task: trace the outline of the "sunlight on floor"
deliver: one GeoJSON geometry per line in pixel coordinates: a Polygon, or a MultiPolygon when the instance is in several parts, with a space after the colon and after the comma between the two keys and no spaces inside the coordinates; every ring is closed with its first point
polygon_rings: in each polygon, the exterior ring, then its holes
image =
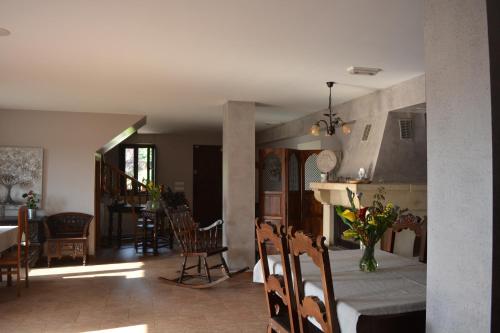
{"type": "Polygon", "coordinates": [[[101,273],[84,275],[80,275],[64,276],[61,278],[66,279],[89,278],[102,277],[124,277],[128,279],[133,278],[140,278],[144,277],[144,270],[130,270],[128,271],[121,271],[117,272],[101,273]]]}
{"type": "Polygon", "coordinates": [[[64,267],[44,268],[38,268],[30,270],[30,276],[42,276],[65,275],[77,274],[86,273],[89,275],[99,275],[99,272],[110,272],[109,274],[115,274],[110,276],[125,276],[125,273],[138,272],[138,271],[142,272],[142,276],[137,276],[137,273],[131,275],[131,277],[140,277],[144,276],[143,270],[138,270],[145,265],[141,262],[134,262],[130,263],[109,264],[99,265],[75,266],[64,267]],[[121,272],[111,272],[112,271],[123,271],[121,272]],[[90,274],[95,273],[97,274],[90,274]]]}
{"type": "Polygon", "coordinates": [[[147,327],[149,327],[145,324],[141,324],[143,325],[138,325],[130,326],[115,328],[100,330],[83,332],[86,333],[137,333],[147,333],[148,331],[147,327]]]}

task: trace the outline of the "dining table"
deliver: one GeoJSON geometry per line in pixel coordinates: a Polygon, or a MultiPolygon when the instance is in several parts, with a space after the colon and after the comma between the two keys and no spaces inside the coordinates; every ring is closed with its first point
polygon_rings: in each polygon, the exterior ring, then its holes
{"type": "Polygon", "coordinates": [[[0,226],[0,253],[17,244],[18,228],[18,226],[0,226]]]}
{"type": "MultiPolygon", "coordinates": [[[[413,258],[408,258],[380,250],[375,250],[375,257],[378,262],[378,269],[374,272],[362,272],[359,268],[359,261],[362,255],[362,250],[357,249],[353,250],[341,250],[329,251],[329,257],[332,270],[333,285],[339,323],[342,333],[354,333],[360,331],[359,326],[365,318],[390,318],[403,319],[403,324],[414,325],[406,319],[416,320],[418,325],[423,327],[425,323],[426,293],[426,265],[413,258]]],[[[304,284],[304,291],[306,296],[316,296],[324,300],[321,278],[319,269],[306,254],[300,258],[304,284]]],[[[272,255],[268,257],[270,274],[283,274],[283,269],[279,255],[272,255]]],[[[259,259],[253,270],[253,282],[264,283],[261,263],[259,259]]],[[[318,323],[311,319],[312,323],[318,327],[318,323]]]]}

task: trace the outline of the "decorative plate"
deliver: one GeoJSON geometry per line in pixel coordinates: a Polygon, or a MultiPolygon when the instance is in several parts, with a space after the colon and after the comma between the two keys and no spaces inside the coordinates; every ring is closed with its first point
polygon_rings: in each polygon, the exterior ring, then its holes
{"type": "Polygon", "coordinates": [[[329,172],[334,169],[337,164],[337,158],[334,152],[330,150],[322,150],[318,155],[317,160],[317,164],[318,168],[321,172],[325,173],[329,172]]]}

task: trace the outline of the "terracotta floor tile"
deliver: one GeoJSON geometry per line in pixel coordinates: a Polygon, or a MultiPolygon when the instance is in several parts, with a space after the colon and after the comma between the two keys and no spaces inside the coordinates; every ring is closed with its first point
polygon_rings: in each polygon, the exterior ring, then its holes
{"type": "MultiPolygon", "coordinates": [[[[242,333],[265,332],[267,320],[264,296],[262,285],[251,283],[251,274],[243,274],[212,288],[204,290],[194,290],[172,286],[159,281],[158,276],[176,277],[181,260],[177,254],[168,251],[158,257],[150,256],[143,257],[135,255],[133,249],[128,248],[118,251],[106,250],[101,258],[93,259],[87,268],[88,272],[50,275],[54,268],[44,271],[47,275],[30,277],[30,288],[21,290],[22,296],[17,299],[15,289],[0,285],[0,332],[37,332],[64,333],[96,331],[124,327],[136,328],[139,333],[145,326],[148,333],[164,333],[229,332],[242,333]],[[113,269],[113,273],[106,277],[106,265],[111,263],[133,268],[113,269]],[[126,273],[132,270],[142,270],[145,277],[127,277],[126,273]],[[81,277],[94,274],[94,277],[81,277]]],[[[80,269],[79,263],[69,260],[57,264],[56,268],[80,269]]]]}

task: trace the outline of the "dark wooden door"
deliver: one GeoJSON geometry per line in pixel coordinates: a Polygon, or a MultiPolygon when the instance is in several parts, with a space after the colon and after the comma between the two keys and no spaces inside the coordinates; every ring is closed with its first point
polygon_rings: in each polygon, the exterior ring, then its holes
{"type": "Polygon", "coordinates": [[[202,227],[209,225],[218,219],[222,218],[222,147],[217,145],[193,145],[193,216],[195,220],[202,227]]]}

